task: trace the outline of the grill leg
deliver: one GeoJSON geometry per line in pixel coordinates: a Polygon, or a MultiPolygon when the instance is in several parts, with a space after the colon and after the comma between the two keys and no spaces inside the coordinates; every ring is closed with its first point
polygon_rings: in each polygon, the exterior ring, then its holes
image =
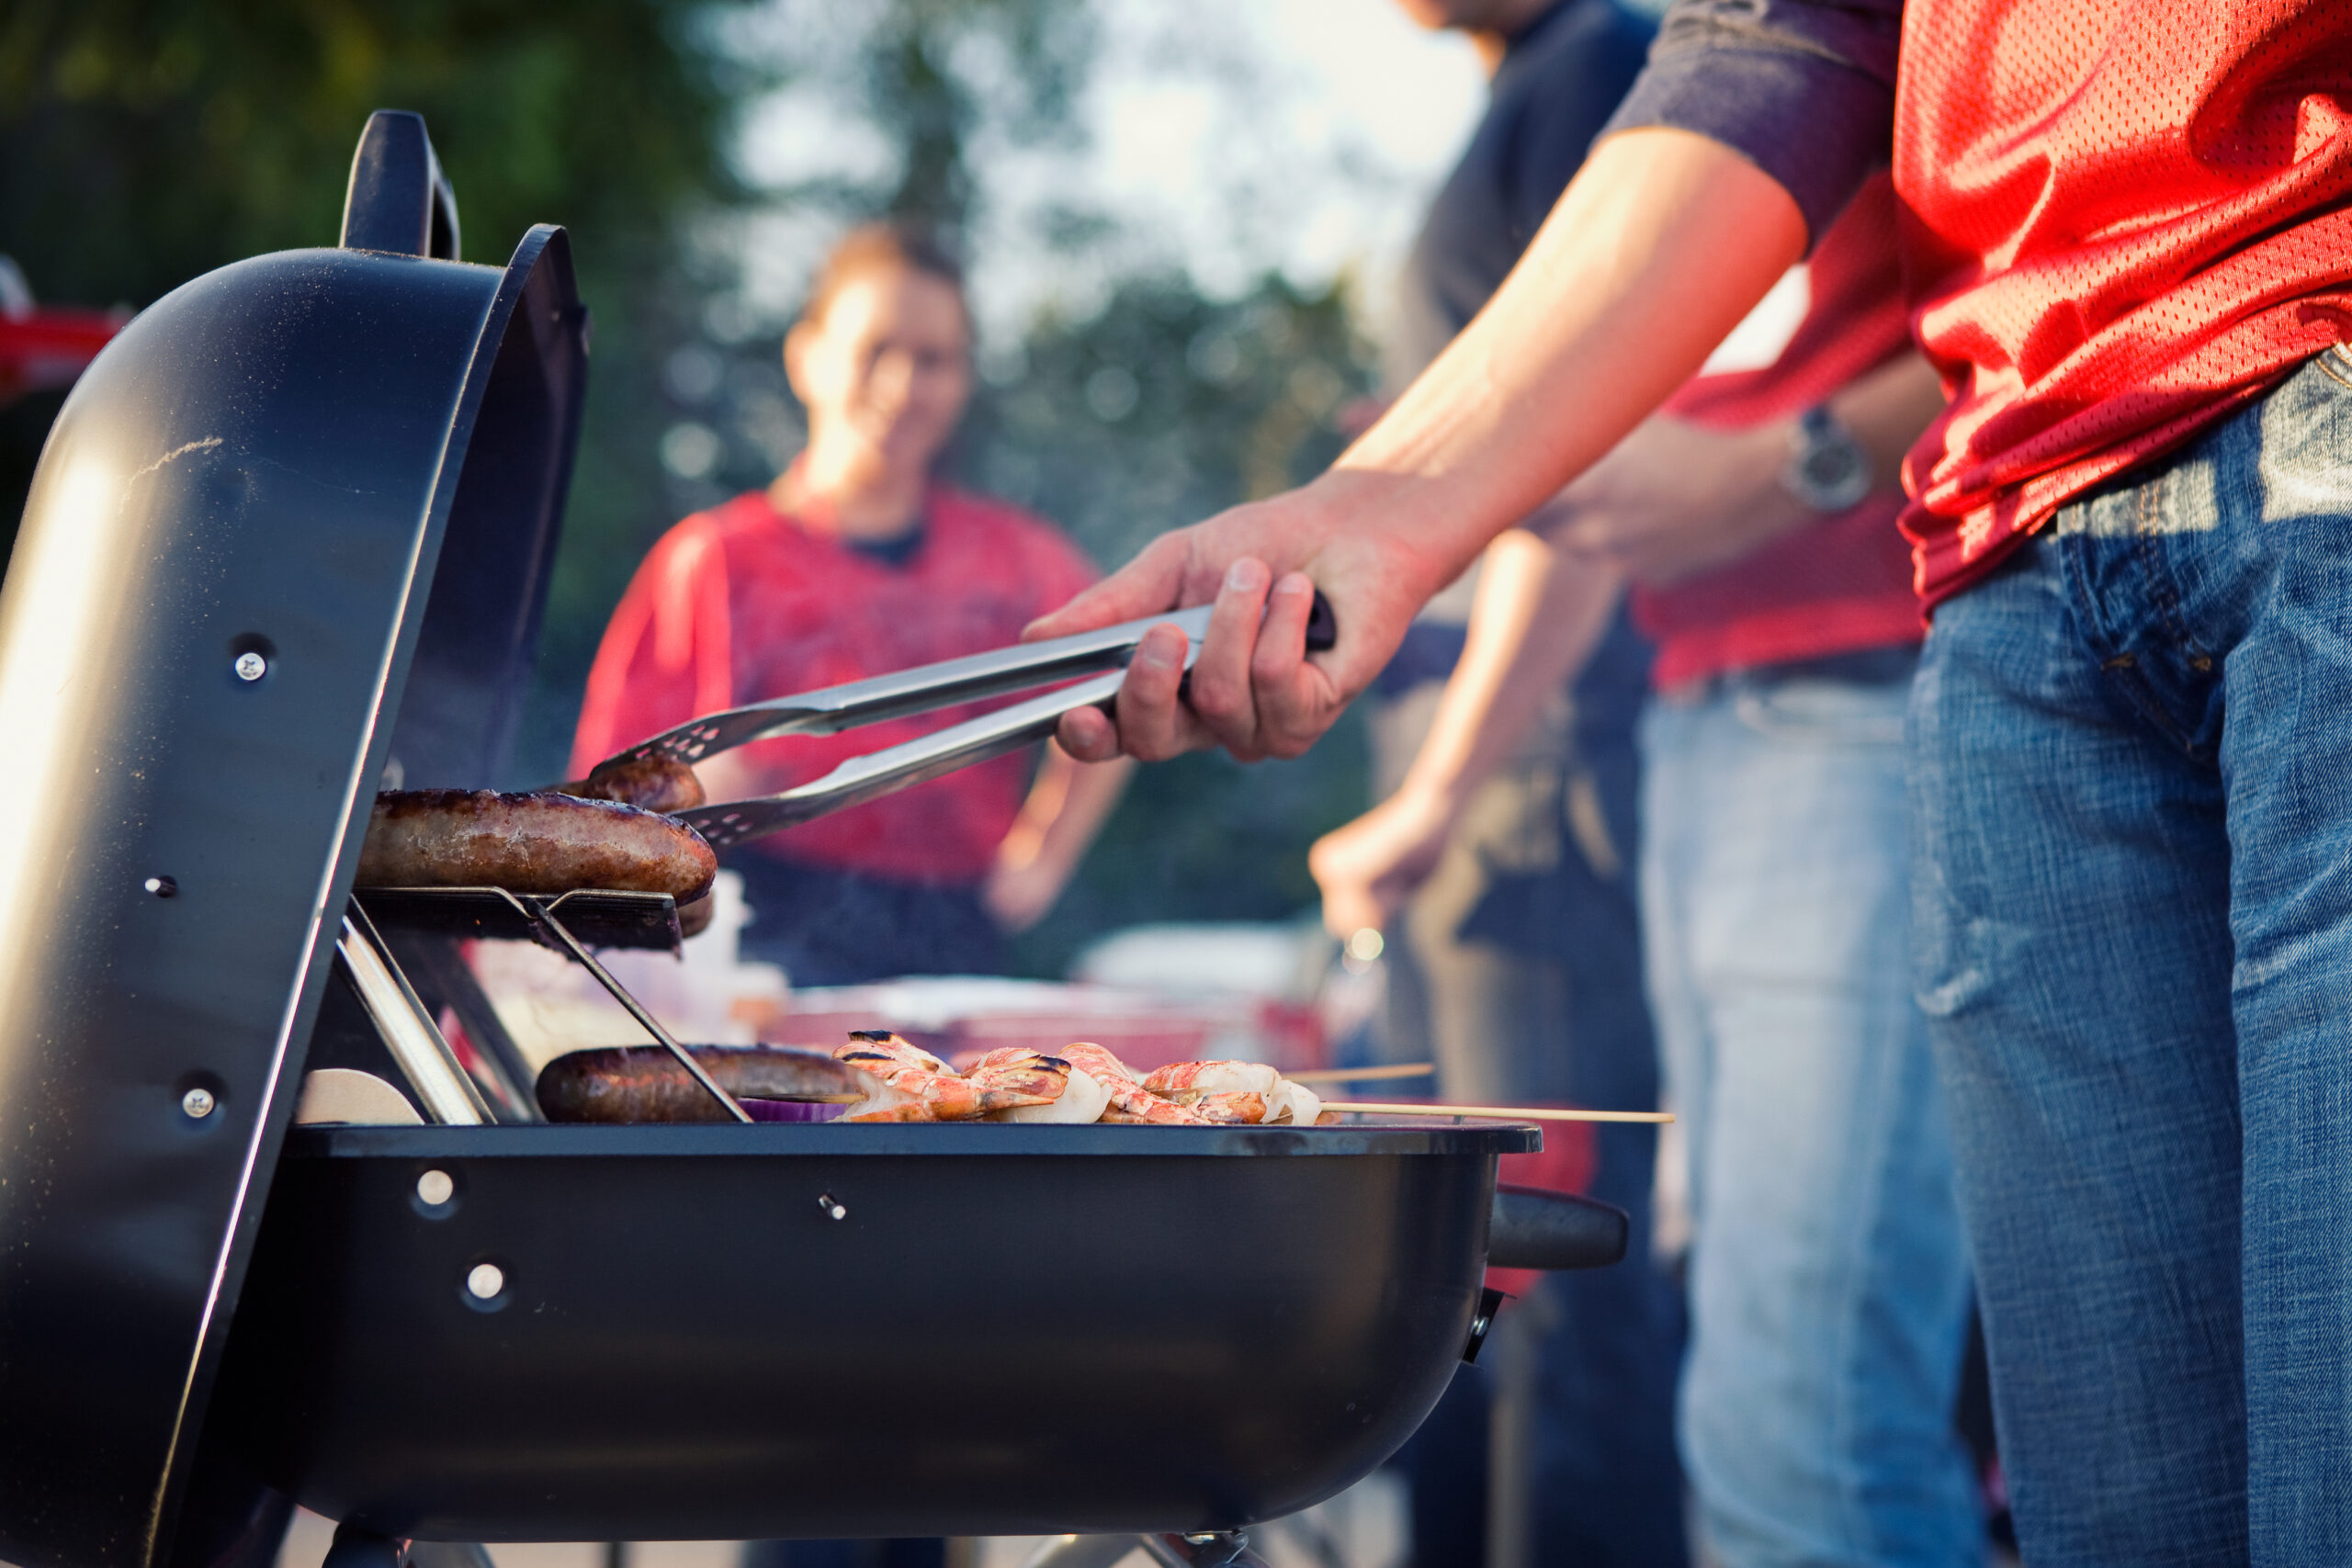
{"type": "Polygon", "coordinates": [[[1135,1536],[1065,1534],[1045,1542],[1025,1563],[1023,1568],[1109,1568],[1135,1550],[1142,1542],[1135,1536]]]}
{"type": "Polygon", "coordinates": [[[405,1568],[405,1542],[345,1523],[338,1526],[322,1568],[405,1568]]]}
{"type": "Polygon", "coordinates": [[[339,1525],[322,1568],[493,1568],[487,1549],[477,1543],[405,1540],[385,1536],[346,1523],[339,1525]]]}
{"type": "Polygon", "coordinates": [[[1155,1560],[1168,1568],[1268,1568],[1263,1560],[1249,1549],[1246,1533],[1238,1531],[1218,1531],[1182,1535],[1146,1536],[1137,1540],[1155,1560]]]}
{"type": "Polygon", "coordinates": [[[492,1560],[485,1547],[477,1543],[414,1540],[407,1543],[405,1557],[407,1568],[492,1568],[492,1560]]]}

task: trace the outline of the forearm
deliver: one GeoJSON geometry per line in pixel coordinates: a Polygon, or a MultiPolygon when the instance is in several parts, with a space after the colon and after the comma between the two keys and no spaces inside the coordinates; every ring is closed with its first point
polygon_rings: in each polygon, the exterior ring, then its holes
{"type": "Polygon", "coordinates": [[[999,863],[1019,869],[1034,863],[1065,873],[1074,868],[1114,807],[1127,782],[1132,763],[1125,759],[1101,763],[1078,763],[1056,747],[1049,746],[1016,822],[999,849],[999,863]]]}
{"type": "Polygon", "coordinates": [[[1569,558],[1535,535],[1517,528],[1498,536],[1486,553],[1464,651],[1442,695],[1430,729],[1399,788],[1425,794],[1449,816],[1519,749],[1531,725],[1588,658],[1605,632],[1622,590],[1622,577],[1609,566],[1569,558]]]}
{"type": "MultiPolygon", "coordinates": [[[[1922,355],[1909,350],[1857,378],[1825,401],[1828,412],[1855,440],[1870,464],[1871,496],[1893,499],[1903,494],[1902,464],[1910,448],[1945,402],[1939,381],[1922,355]]],[[[1738,493],[1718,503],[1721,511],[1737,524],[1727,535],[1728,553],[1708,565],[1727,565],[1775,540],[1824,521],[1826,514],[1804,503],[1781,478],[1794,443],[1798,421],[1792,415],[1756,433],[1764,438],[1761,459],[1738,493]]]]}
{"type": "Polygon", "coordinates": [[[1912,446],[1944,407],[1946,400],[1939,376],[1921,354],[1908,351],[1850,383],[1828,401],[1829,411],[1854,437],[1871,460],[1873,491],[1894,493],[1903,490],[1902,465],[1912,446]]]}
{"type": "Polygon", "coordinates": [[[1734,151],[1688,132],[1653,128],[1612,136],[1595,150],[1493,300],[1395,405],[1317,484],[1328,504],[1426,559],[1436,581],[1464,565],[1487,542],[1602,456],[1699,367],[1707,354],[1804,250],[1804,224],[1788,194],[1734,151]]]}
{"type": "MultiPolygon", "coordinates": [[[[1796,447],[1799,420],[1792,415],[1756,425],[1721,429],[1659,415],[1644,424],[1529,524],[1577,560],[1614,563],[1634,581],[1657,585],[1726,568],[1769,544],[1824,521],[1825,514],[1799,498],[1784,478],[1796,447]]],[[[1858,378],[1827,401],[1832,414],[1855,436],[1869,465],[1871,492],[1883,499],[1900,497],[1902,456],[1941,405],[1941,388],[1920,356],[1907,352],[1858,378]]]]}
{"type": "Polygon", "coordinates": [[[1804,249],[1805,222],[1786,191],[1728,147],[1682,130],[1642,128],[1611,137],[1596,149],[1496,297],[1403,398],[1324,475],[1302,491],[1240,506],[1155,541],[1125,567],[1023,635],[1063,636],[1186,604],[1215,604],[1209,627],[1187,677],[1181,633],[1157,627],[1139,641],[1110,719],[1091,709],[1064,717],[1058,739],[1078,756],[1164,758],[1213,739],[1244,759],[1301,753],[1387,662],[1414,612],[1487,544],[1603,454],[1682,382],[1804,249]],[[1310,658],[1304,649],[1313,592],[1320,589],[1337,612],[1338,643],[1310,658]]]}

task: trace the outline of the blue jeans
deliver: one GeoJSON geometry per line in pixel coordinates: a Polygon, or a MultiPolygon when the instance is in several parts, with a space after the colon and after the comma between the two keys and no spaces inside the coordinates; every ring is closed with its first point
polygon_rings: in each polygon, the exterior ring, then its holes
{"type": "Polygon", "coordinates": [[[2352,365],[2332,350],[2165,463],[2065,510],[2001,572],[1939,610],[1912,712],[1918,988],[1951,1107],[1964,1215],[1978,1267],[1999,1432],[2026,1560],[2042,1568],[2088,1564],[2352,1562],[2352,365]]]}
{"type": "MultiPolygon", "coordinates": [[[[1633,864],[1639,837],[1634,726],[1647,682],[1650,649],[1622,614],[1575,683],[1576,733],[1563,762],[1510,768],[1490,779],[1396,931],[1390,1000],[1440,1064],[1442,1093],[1468,1104],[1562,1101],[1629,1109],[1654,1107],[1659,1091],[1657,1053],[1643,993],[1633,864]]],[[[1597,1128],[1591,1195],[1625,1209],[1634,1219],[1628,1262],[1615,1268],[1545,1276],[1512,1311],[1520,1358],[1500,1352],[1463,1374],[1403,1457],[1415,1477],[1415,1559],[1422,1567],[1484,1558],[1487,1396],[1498,1387],[1533,1407],[1524,1461],[1531,1560],[1595,1568],[1679,1568],[1688,1561],[1671,1421],[1680,1319],[1671,1283],[1650,1264],[1650,1190],[1657,1153],[1654,1127],[1613,1123],[1597,1128]]]]}
{"type": "Polygon", "coordinates": [[[1971,1299],[1940,1098],[1909,983],[1903,732],[1908,660],[1871,681],[1793,669],[1730,679],[1654,701],[1645,722],[1643,901],[1648,976],[1670,1094],[1688,1147],[1694,1231],[1690,1267],[1690,1340],[1680,1393],[1681,1447],[1708,1546],[1730,1568],[1788,1564],[1977,1564],[1984,1531],[1966,1456],[1951,1423],[1971,1299]]]}

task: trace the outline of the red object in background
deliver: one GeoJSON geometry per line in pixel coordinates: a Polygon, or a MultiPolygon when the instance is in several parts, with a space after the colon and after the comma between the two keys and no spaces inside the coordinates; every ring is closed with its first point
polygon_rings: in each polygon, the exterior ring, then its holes
{"type": "Polygon", "coordinates": [[[27,304],[10,307],[0,318],[0,409],[29,393],[69,387],[127,320],[120,313],[84,310],[38,308],[27,304]]]}
{"type": "MultiPolygon", "coordinates": [[[[1658,646],[1652,681],[1661,690],[1734,670],[1917,643],[1922,633],[1907,543],[1894,526],[1902,498],[1883,492],[1766,545],[1727,567],[1633,592],[1636,621],[1658,646]]],[[[1910,347],[1896,237],[1899,217],[1890,179],[1882,175],[1867,182],[1821,239],[1807,266],[1812,305],[1785,348],[1770,367],[1695,377],[1664,406],[1667,414],[1721,431],[1745,429],[1797,415],[1910,347]]]]}
{"type": "Polygon", "coordinates": [[[1141,1074],[1169,1063],[1226,1058],[1264,1062],[1285,1073],[1326,1066],[1327,1047],[1320,1016],[1311,1005],[1249,996],[1201,997],[1088,985],[1020,982],[1017,998],[978,993],[947,1002],[940,994],[953,980],[831,988],[797,995],[794,1010],[760,1027],[765,1042],[831,1050],[852,1031],[893,1030],[922,1048],[960,1066],[995,1049],[1025,1047],[1048,1053],[1078,1040],[1098,1043],[1141,1074]]]}
{"type": "MultiPolygon", "coordinates": [[[[1544,1146],[1539,1153],[1499,1156],[1499,1183],[1574,1193],[1585,1192],[1597,1171],[1598,1151],[1594,1129],[1590,1123],[1548,1122],[1543,1125],[1544,1146]]],[[[1544,1273],[1538,1270],[1490,1267],[1487,1271],[1487,1285],[1513,1295],[1523,1295],[1544,1273]]]]}
{"type": "MultiPolygon", "coordinates": [[[[687,518],[668,531],[643,561],[609,623],[588,682],[573,751],[575,776],[620,749],[699,715],[1012,645],[1028,621],[1066,603],[1097,575],[1074,545],[1043,518],[940,484],[927,495],[922,539],[905,561],[893,565],[842,542],[753,491],[687,518]]],[[[899,881],[970,886],[987,874],[1023,802],[1035,760],[1024,753],[994,759],[805,824],[787,836],[747,846],[741,852],[899,881]]],[[[917,738],[985,711],[978,704],[866,726],[849,733],[755,741],[736,755],[757,769],[763,790],[778,790],[813,780],[846,759],[917,738]]]]}

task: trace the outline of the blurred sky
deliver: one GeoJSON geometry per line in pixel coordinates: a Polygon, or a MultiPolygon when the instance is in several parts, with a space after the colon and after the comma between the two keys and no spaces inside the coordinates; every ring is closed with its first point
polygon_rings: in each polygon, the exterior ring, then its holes
{"type": "MultiPolygon", "coordinates": [[[[1311,286],[1348,274],[1375,325],[1419,208],[1461,147],[1484,104],[1485,79],[1466,40],[1421,31],[1387,0],[1098,0],[1101,49],[1078,113],[1079,145],[1030,147],[983,135],[971,149],[984,199],[972,244],[974,290],[984,338],[1009,336],[1043,304],[1083,314],[1119,274],[1155,265],[1183,266],[1212,294],[1237,294],[1270,268],[1311,286]],[[1057,248],[1045,239],[1052,211],[1091,208],[1114,220],[1086,244],[1057,248]]],[[[754,184],[770,186],[829,175],[872,179],[889,166],[888,143],[859,125],[819,73],[787,86],[748,116],[739,159],[754,184]]],[[[773,316],[795,305],[835,222],[786,206],[750,221],[729,241],[743,248],[747,297],[755,315],[773,316]]],[[[849,47],[856,24],[840,8],[779,0],[773,17],[803,45],[829,27],[849,47]]],[[[962,62],[985,80],[991,64],[984,58],[962,62]]]]}

